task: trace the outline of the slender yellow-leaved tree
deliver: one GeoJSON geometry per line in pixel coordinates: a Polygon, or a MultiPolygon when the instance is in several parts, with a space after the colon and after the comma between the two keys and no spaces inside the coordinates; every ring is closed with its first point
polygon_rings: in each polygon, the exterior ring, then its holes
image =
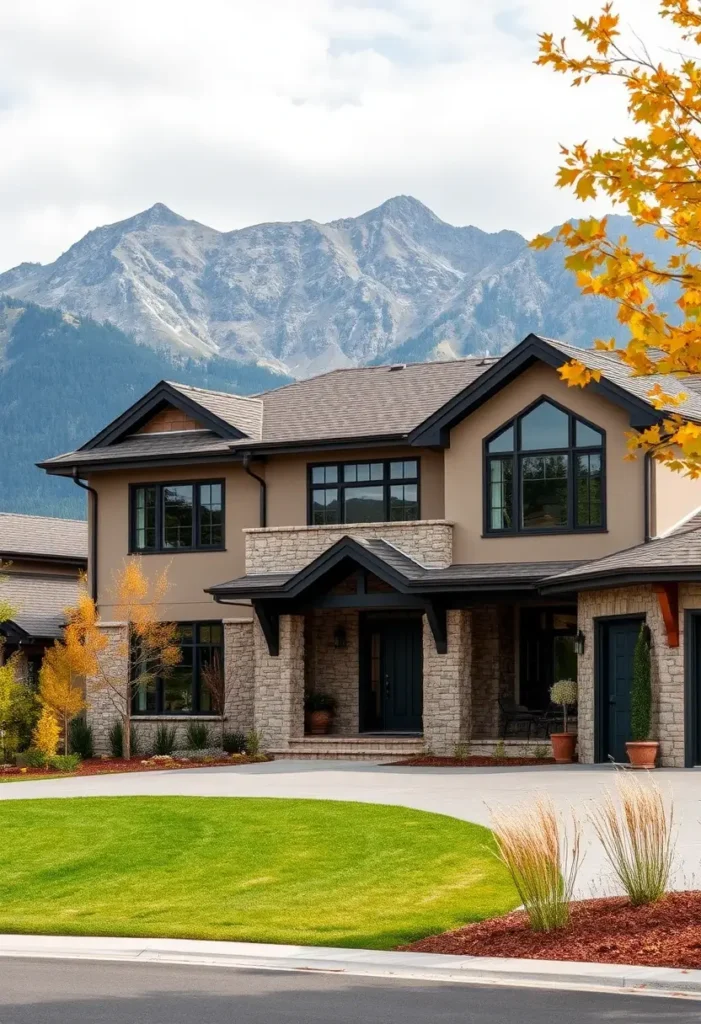
{"type": "MultiPolygon", "coordinates": [[[[557,186],[572,189],[580,200],[605,196],[640,227],[649,226],[659,239],[672,241],[672,254],[662,262],[630,245],[626,237],[611,237],[606,219],[591,218],[563,225],[556,237],[568,249],[565,265],[575,273],[582,293],[605,296],[618,304],[617,317],[629,335],[624,348],[616,349],[614,339],[596,339],[596,347],[614,350],[637,375],[685,375],[701,372],[701,49],[701,3],[697,0],[659,0],[659,15],[679,28],[679,48],[665,49],[665,63],[654,59],[635,37],[629,44],[622,40],[618,16],[609,2],[597,17],[575,19],[574,26],[583,50],[575,56],[564,39],[558,42],[548,32],[540,36],[539,63],[571,77],[573,86],[585,84],[596,76],[615,79],[626,92],[631,131],[608,149],[592,149],[585,143],[562,148],[563,161],[558,173],[557,186]],[[659,309],[655,291],[666,284],[678,290],[679,314],[672,317],[659,309]]],[[[701,475],[701,425],[686,420],[679,410],[664,415],[661,424],[629,437],[630,452],[650,451],[655,458],[694,477],[701,475]]],[[[575,360],[560,369],[561,376],[571,386],[584,386],[601,375],[575,360]]],[[[651,381],[650,395],[657,408],[678,407],[685,394],[667,395],[664,386],[651,381]]],[[[555,238],[538,236],[531,244],[536,248],[547,248],[555,238]]]]}
{"type": "Polygon", "coordinates": [[[56,753],[60,735],[60,727],[52,710],[45,705],[33,732],[32,740],[33,746],[48,758],[53,757],[56,753]]]}
{"type": "Polygon", "coordinates": [[[90,671],[85,674],[92,676],[92,687],[107,696],[122,722],[124,757],[131,757],[131,714],[135,694],[155,681],[168,676],[181,659],[177,624],[162,619],[162,603],[168,591],[168,577],[166,569],[152,581],[145,575],[140,558],[129,558],[124,564],[114,580],[115,616],[126,625],[124,640],[118,643],[117,658],[107,657],[109,641],[99,627],[99,617],[93,601],[88,597],[81,615],[81,627],[84,631],[84,644],[90,653],[90,671]],[[129,665],[128,679],[110,666],[115,662],[129,665]]]}
{"type": "Polygon", "coordinates": [[[89,611],[91,603],[87,593],[82,593],[77,608],[67,609],[68,622],[62,639],[57,640],[45,653],[39,675],[39,695],[42,705],[50,710],[61,725],[64,753],[68,753],[69,727],[71,722],[86,706],[84,695],[84,681],[92,666],[92,649],[86,642],[86,632],[83,626],[84,616],[82,609],[84,605],[89,611]]]}

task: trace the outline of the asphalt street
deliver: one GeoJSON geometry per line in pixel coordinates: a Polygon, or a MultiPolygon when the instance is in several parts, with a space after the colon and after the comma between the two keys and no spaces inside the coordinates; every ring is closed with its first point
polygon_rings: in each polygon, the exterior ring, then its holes
{"type": "Polygon", "coordinates": [[[513,1021],[522,1024],[607,1024],[697,1024],[701,1007],[699,1002],[644,996],[562,991],[530,988],[488,987],[346,977],[326,974],[234,970],[223,968],[65,960],[1,959],[0,966],[0,1024],[279,1024],[454,1024],[506,1024],[513,1021]]]}

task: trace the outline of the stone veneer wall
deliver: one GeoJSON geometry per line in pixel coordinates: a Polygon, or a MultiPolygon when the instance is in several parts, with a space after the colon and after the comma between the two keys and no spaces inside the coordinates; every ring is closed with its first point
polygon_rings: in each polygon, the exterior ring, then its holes
{"type": "Polygon", "coordinates": [[[514,697],[515,637],[514,611],[512,605],[486,605],[472,608],[471,706],[471,736],[477,738],[494,738],[498,736],[500,727],[499,698],[514,697]]]}
{"type": "MultiPolygon", "coordinates": [[[[101,685],[99,679],[90,678],[86,679],[86,699],[87,703],[86,718],[92,728],[95,754],[110,754],[109,731],[113,724],[119,717],[119,710],[115,702],[119,701],[119,697],[101,685]]],[[[101,628],[108,638],[108,644],[100,657],[105,675],[116,681],[123,680],[124,694],[126,696],[128,669],[126,637],[126,625],[122,623],[102,623],[101,628]]]]}
{"type": "Polygon", "coordinates": [[[471,698],[471,676],[472,624],[470,610],[448,610],[447,615],[447,653],[437,654],[434,638],[425,615],[423,621],[423,729],[426,748],[439,755],[451,755],[457,743],[468,741],[470,736],[471,698]]]}
{"type": "Polygon", "coordinates": [[[247,733],[254,728],[254,654],[253,619],[231,619],[223,620],[224,642],[224,665],[229,687],[227,695],[227,729],[247,733]]]}
{"type": "Polygon", "coordinates": [[[246,573],[282,572],[299,570],[343,537],[349,535],[371,539],[382,538],[425,566],[444,567],[452,563],[452,524],[443,520],[426,520],[413,522],[354,524],[334,526],[251,528],[244,530],[246,549],[246,573]]]}
{"type": "Polygon", "coordinates": [[[280,620],[280,643],[278,656],[270,656],[259,622],[254,621],[254,657],[255,671],[254,726],[261,734],[264,748],[272,750],[285,750],[291,737],[302,737],[304,733],[304,615],[281,615],[280,620]]]}
{"type": "Polygon", "coordinates": [[[579,759],[590,764],[594,759],[594,713],[595,617],[644,614],[652,637],[653,727],[653,736],[660,741],[660,764],[671,767],[684,767],[684,609],[701,607],[701,585],[685,584],[679,587],[679,624],[680,642],[678,648],[670,648],[657,598],[650,585],[579,593],[578,624],[585,636],[585,653],[579,659],[578,672],[579,694],[579,759]]]}
{"type": "Polygon", "coordinates": [[[309,689],[333,695],[338,703],[332,733],[343,736],[357,735],[359,728],[359,615],[356,609],[316,609],[307,616],[305,634],[307,662],[306,684],[309,689]],[[346,635],[347,647],[340,649],[334,647],[334,633],[339,626],[344,628],[346,635]]]}

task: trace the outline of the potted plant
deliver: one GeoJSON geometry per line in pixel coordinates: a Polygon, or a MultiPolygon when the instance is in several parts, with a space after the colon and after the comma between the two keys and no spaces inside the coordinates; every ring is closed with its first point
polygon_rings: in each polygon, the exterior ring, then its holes
{"type": "Polygon", "coordinates": [[[310,734],[315,735],[326,735],[330,730],[337,704],[336,699],[327,693],[308,692],[305,697],[305,708],[310,734]]]}
{"type": "Polygon", "coordinates": [[[633,675],[631,689],[631,732],[632,740],[626,743],[626,751],[631,765],[635,768],[654,769],[660,743],[650,740],[652,705],[650,634],[649,628],[642,624],[636,643],[633,660],[633,675]]]}
{"type": "Polygon", "coordinates": [[[577,682],[568,678],[554,683],[550,690],[550,698],[553,703],[561,706],[563,710],[563,733],[551,733],[550,737],[555,761],[559,764],[573,763],[577,738],[577,732],[568,732],[568,706],[576,704],[577,700],[577,682]]]}

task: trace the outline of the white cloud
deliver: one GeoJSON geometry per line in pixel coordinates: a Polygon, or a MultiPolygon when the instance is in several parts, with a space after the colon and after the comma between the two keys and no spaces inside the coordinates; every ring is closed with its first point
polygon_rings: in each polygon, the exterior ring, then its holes
{"type": "MultiPolygon", "coordinates": [[[[627,123],[621,91],[602,81],[573,92],[562,77],[533,66],[538,31],[569,32],[573,13],[595,13],[597,0],[302,0],[127,0],[114,4],[77,0],[25,0],[0,9],[0,270],[24,260],[51,260],[94,225],[124,218],[160,200],[184,215],[226,230],[263,220],[312,218],[322,220],[358,213],[397,193],[412,193],[452,223],[472,223],[488,230],[512,228],[530,235],[581,211],[570,195],[553,187],[559,143],[588,139],[605,143],[627,123]]],[[[661,42],[655,0],[620,0],[619,9],[644,38],[661,42]]]]}

